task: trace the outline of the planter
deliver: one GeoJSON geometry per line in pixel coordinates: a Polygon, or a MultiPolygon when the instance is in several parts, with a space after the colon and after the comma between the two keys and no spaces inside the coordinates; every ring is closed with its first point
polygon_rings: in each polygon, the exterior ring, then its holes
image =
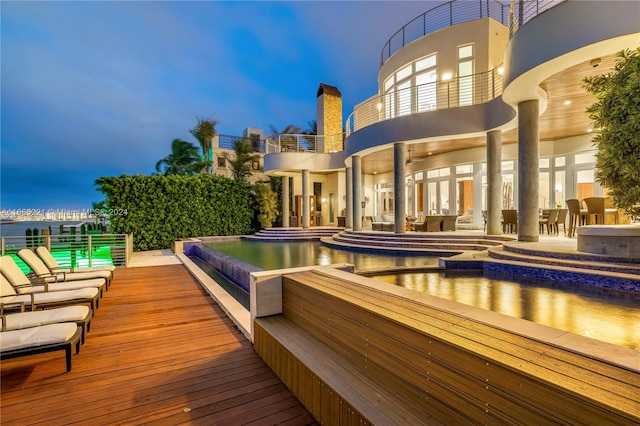
{"type": "Polygon", "coordinates": [[[591,225],[577,228],[577,250],[581,252],[604,255],[620,258],[629,259],[637,259],[640,263],[640,225],[591,225]]]}

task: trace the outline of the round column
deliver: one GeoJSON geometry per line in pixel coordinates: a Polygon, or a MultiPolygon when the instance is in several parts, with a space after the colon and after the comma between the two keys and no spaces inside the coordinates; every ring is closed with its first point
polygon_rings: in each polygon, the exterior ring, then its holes
{"type": "Polygon", "coordinates": [[[290,192],[289,185],[289,176],[283,176],[281,181],[282,185],[281,203],[282,207],[282,227],[290,227],[290,216],[289,193],[290,192]]]}
{"type": "Polygon", "coordinates": [[[351,167],[347,167],[345,172],[346,186],[345,185],[346,191],[345,224],[345,228],[353,228],[353,186],[352,169],[351,167]]]}
{"type": "Polygon", "coordinates": [[[306,229],[310,227],[310,214],[309,191],[309,170],[303,170],[302,173],[302,227],[306,229]]]}
{"type": "Polygon", "coordinates": [[[406,233],[405,204],[406,197],[405,192],[405,143],[394,143],[394,230],[396,234],[402,234],[406,233]]]}
{"type": "Polygon", "coordinates": [[[361,157],[359,156],[352,156],[352,175],[353,197],[352,203],[353,209],[353,231],[362,231],[362,208],[361,203],[363,199],[361,157]]]}
{"type": "Polygon", "coordinates": [[[486,231],[487,235],[498,235],[502,234],[501,216],[502,204],[502,178],[501,174],[502,150],[501,130],[495,130],[487,133],[487,216],[486,231]]]}
{"type": "Polygon", "coordinates": [[[528,100],[518,104],[518,241],[533,242],[539,241],[539,216],[538,212],[539,182],[539,100],[528,100]]]}

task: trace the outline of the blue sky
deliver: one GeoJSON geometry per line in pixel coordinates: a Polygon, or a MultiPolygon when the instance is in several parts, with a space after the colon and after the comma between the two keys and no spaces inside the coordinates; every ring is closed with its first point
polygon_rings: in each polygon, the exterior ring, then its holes
{"type": "Polygon", "coordinates": [[[398,2],[369,1],[227,2],[208,1],[188,2],[151,1],[63,2],[25,2],[1,1],[0,209],[85,209],[104,198],[93,183],[101,176],[155,173],[155,163],[169,153],[171,140],[178,137],[196,143],[189,132],[198,117],[216,119],[220,134],[240,135],[245,127],[283,128],[290,123],[305,128],[315,117],[315,98],[319,83],[335,84],[342,92],[345,119],[357,103],[376,93],[380,50],[393,33],[415,17],[440,3],[428,1],[398,2]]]}

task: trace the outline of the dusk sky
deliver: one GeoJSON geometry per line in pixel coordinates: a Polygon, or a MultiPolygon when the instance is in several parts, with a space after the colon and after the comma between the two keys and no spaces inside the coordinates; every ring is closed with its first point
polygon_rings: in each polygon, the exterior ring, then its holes
{"type": "Polygon", "coordinates": [[[104,198],[93,183],[99,176],[154,174],[156,162],[170,153],[170,142],[177,137],[197,144],[189,132],[198,117],[218,120],[218,133],[239,136],[246,127],[283,129],[289,123],[305,128],[316,116],[315,94],[321,82],[339,87],[343,96],[343,112],[345,119],[357,103],[376,93],[380,51],[388,39],[410,20],[440,3],[431,1],[391,2],[358,1],[234,2],[203,1],[195,2],[140,1],[94,2],[25,2],[1,1],[1,96],[0,209],[87,209],[104,198]]]}

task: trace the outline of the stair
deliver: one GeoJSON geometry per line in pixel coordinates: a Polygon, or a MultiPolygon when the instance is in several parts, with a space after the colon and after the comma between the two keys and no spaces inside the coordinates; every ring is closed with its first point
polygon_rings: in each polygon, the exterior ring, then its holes
{"type": "Polygon", "coordinates": [[[333,227],[313,227],[309,228],[272,228],[264,229],[252,235],[243,236],[242,238],[245,239],[257,241],[279,241],[283,242],[292,241],[300,241],[319,240],[324,237],[329,237],[343,230],[345,228],[333,227]]]}

